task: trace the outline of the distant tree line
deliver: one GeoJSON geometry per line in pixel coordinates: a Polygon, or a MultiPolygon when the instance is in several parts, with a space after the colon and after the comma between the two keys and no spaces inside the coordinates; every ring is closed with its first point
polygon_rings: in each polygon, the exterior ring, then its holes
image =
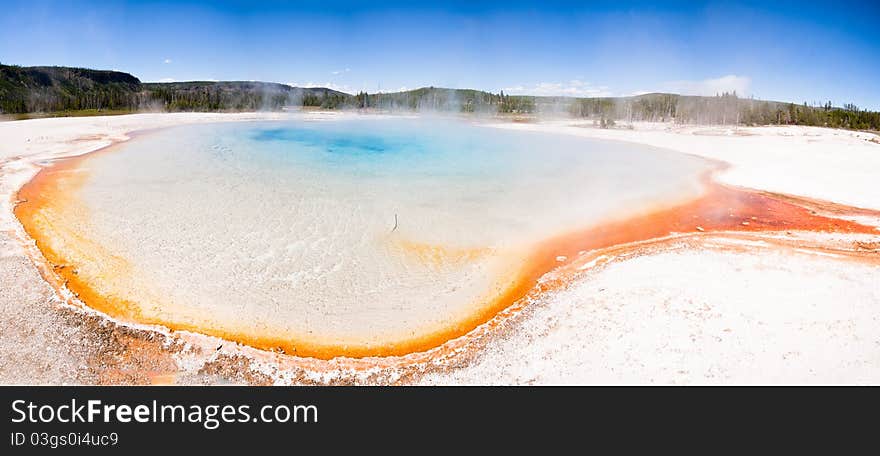
{"type": "Polygon", "coordinates": [[[871,130],[880,130],[880,113],[858,109],[855,105],[847,104],[842,107],[833,107],[830,102],[819,106],[740,98],[735,92],[723,93],[713,97],[657,93],[626,97],[585,98],[516,96],[471,90],[451,89],[429,87],[402,92],[370,94],[366,92],[359,92],[352,103],[344,103],[343,107],[365,108],[394,111],[434,111],[470,113],[556,115],[593,119],[599,126],[610,127],[621,121],[671,121],[682,123],[736,125],[799,125],[871,130]]]}
{"type": "Polygon", "coordinates": [[[503,103],[503,95],[497,95],[482,91],[466,89],[450,89],[429,87],[412,90],[390,93],[379,93],[371,94],[361,91],[354,98],[354,107],[361,109],[371,109],[395,111],[409,111],[432,112],[495,113],[503,103]]]}
{"type": "Polygon", "coordinates": [[[298,88],[281,84],[258,82],[183,82],[181,83],[147,83],[142,85],[144,91],[147,95],[147,108],[171,111],[277,111],[286,107],[299,106],[321,107],[327,109],[337,109],[349,95],[328,89],[316,88],[298,88]]]}
{"type": "Polygon", "coordinates": [[[325,88],[299,88],[281,84],[258,82],[216,82],[210,81],[171,83],[143,83],[134,76],[122,72],[60,67],[20,67],[0,64],[0,112],[10,114],[44,112],[73,112],[85,110],[116,110],[139,111],[151,110],[174,111],[234,111],[279,110],[288,106],[310,106],[334,109],[342,107],[351,95],[325,88]]]}
{"type": "Polygon", "coordinates": [[[734,92],[709,97],[656,93],[627,97],[584,98],[523,96],[464,89],[450,89],[430,87],[390,93],[368,93],[363,91],[353,95],[325,88],[301,88],[280,84],[248,81],[216,82],[144,83],[128,73],[63,67],[20,67],[0,64],[0,113],[68,112],[73,114],[86,110],[149,111],[247,111],[307,107],[330,109],[364,109],[388,111],[447,112],[459,113],[568,116],[591,119],[599,126],[609,127],[620,121],[670,121],[685,123],[739,125],[806,125],[856,129],[880,130],[880,113],[861,109],[852,104],[836,107],[829,102],[818,106],[741,98],[734,92]]]}
{"type": "Polygon", "coordinates": [[[572,102],[569,111],[573,116],[597,119],[614,119],[628,121],[673,121],[680,123],[736,125],[797,125],[868,130],[880,130],[880,112],[862,110],[852,104],[847,104],[842,107],[833,107],[831,102],[818,106],[741,98],[733,91],[712,97],[700,96],[684,96],[672,94],[649,94],[631,97],[577,99],[572,102]]]}

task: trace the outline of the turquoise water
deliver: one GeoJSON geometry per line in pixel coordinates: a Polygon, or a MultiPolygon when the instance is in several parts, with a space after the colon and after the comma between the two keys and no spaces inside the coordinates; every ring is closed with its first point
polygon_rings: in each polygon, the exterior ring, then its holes
{"type": "Polygon", "coordinates": [[[672,152],[621,143],[497,129],[455,121],[367,118],[354,120],[218,124],[172,128],[137,138],[118,152],[96,156],[88,161],[90,176],[81,193],[90,215],[86,232],[133,265],[132,273],[109,275],[104,288],[141,304],[143,313],[168,321],[180,321],[253,334],[294,335],[353,345],[368,345],[411,337],[454,322],[471,313],[513,278],[536,243],[558,234],[638,212],[654,205],[694,196],[700,191],[698,177],[708,165],[701,160],[672,152]]]}
{"type": "Polygon", "coordinates": [[[408,174],[462,176],[496,172],[511,167],[511,159],[519,148],[516,143],[492,138],[477,138],[478,131],[459,128],[446,122],[432,122],[412,120],[397,124],[375,121],[345,122],[331,122],[249,129],[248,137],[259,146],[254,149],[257,153],[288,165],[307,163],[319,168],[332,168],[336,171],[355,173],[367,173],[383,176],[393,176],[403,172],[408,174]]]}

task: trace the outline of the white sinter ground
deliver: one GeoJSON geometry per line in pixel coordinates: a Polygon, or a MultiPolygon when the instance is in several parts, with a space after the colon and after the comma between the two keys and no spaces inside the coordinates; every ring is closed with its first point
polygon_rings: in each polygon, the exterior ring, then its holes
{"type": "Polygon", "coordinates": [[[739,253],[704,249],[682,249],[629,259],[584,276],[569,288],[537,304],[526,320],[508,337],[493,341],[474,363],[452,372],[429,375],[421,381],[427,384],[652,384],[877,383],[880,378],[880,279],[876,266],[770,249],[739,253]]]}
{"type": "MultiPolygon", "coordinates": [[[[424,378],[425,383],[766,383],[876,383],[880,377],[880,299],[877,267],[818,256],[765,250],[741,253],[698,249],[674,251],[612,263],[536,306],[525,322],[510,335],[492,342],[475,363],[454,371],[424,378]]],[[[17,188],[33,175],[35,158],[83,153],[134,130],[197,122],[263,117],[253,115],[158,114],[99,118],[54,119],[0,123],[0,186],[3,198],[0,237],[0,333],[17,335],[0,339],[0,382],[77,382],[91,351],[80,348],[89,334],[71,326],[67,320],[57,317],[47,288],[17,243],[20,230],[12,217],[9,201],[17,188]]],[[[874,135],[818,128],[776,127],[724,129],[639,123],[633,130],[604,130],[579,127],[568,121],[526,125],[502,124],[496,126],[637,142],[723,160],[734,166],[721,177],[726,183],[829,200],[869,208],[880,208],[880,187],[874,183],[880,168],[880,139],[874,135]]]]}

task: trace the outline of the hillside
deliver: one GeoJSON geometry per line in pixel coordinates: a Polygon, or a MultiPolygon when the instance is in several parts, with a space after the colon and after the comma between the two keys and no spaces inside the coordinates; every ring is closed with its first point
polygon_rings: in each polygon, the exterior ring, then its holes
{"type": "Polygon", "coordinates": [[[0,65],[0,111],[7,113],[16,113],[89,109],[122,109],[136,106],[141,89],[141,81],[132,75],[120,72],[60,67],[24,67],[0,65]]]}
{"type": "Polygon", "coordinates": [[[362,92],[354,96],[356,107],[388,110],[433,111],[477,113],[507,113],[546,116],[560,116],[593,119],[599,126],[611,126],[617,121],[675,121],[681,123],[747,125],[805,125],[870,130],[880,129],[880,113],[862,110],[851,104],[834,108],[830,103],[820,106],[741,98],[734,93],[724,93],[714,97],[656,93],[625,97],[584,98],[524,96],[497,94],[479,91],[428,87],[404,92],[372,94],[362,92]]]}
{"type": "Polygon", "coordinates": [[[309,106],[333,109],[341,107],[351,96],[345,93],[325,88],[308,88],[292,87],[284,84],[250,81],[223,81],[219,82],[200,81],[196,82],[150,83],[142,84],[142,89],[148,93],[152,108],[173,111],[218,111],[279,110],[286,106],[309,106]]]}
{"type": "Polygon", "coordinates": [[[217,82],[143,83],[133,75],[121,72],[62,67],[20,67],[0,64],[0,113],[13,114],[47,112],[69,112],[87,110],[116,110],[129,111],[152,110],[181,111],[220,111],[277,110],[289,105],[322,107],[332,109],[341,106],[351,95],[325,88],[298,88],[281,84],[260,82],[217,82]]]}
{"type": "Polygon", "coordinates": [[[627,97],[585,98],[520,96],[466,89],[453,89],[429,87],[400,92],[371,94],[364,92],[353,95],[325,88],[301,88],[275,83],[248,81],[144,83],[134,76],[122,72],[60,67],[19,67],[0,64],[0,113],[11,114],[34,113],[57,113],[80,116],[85,111],[101,113],[108,111],[235,111],[280,110],[286,107],[320,107],[326,109],[370,109],[388,111],[534,115],[593,119],[599,126],[608,127],[619,121],[674,121],[682,123],[770,125],[794,124],[856,129],[880,130],[880,113],[862,110],[853,105],[834,107],[830,103],[820,106],[740,98],[734,93],[725,93],[712,97],[656,93],[627,97]]]}

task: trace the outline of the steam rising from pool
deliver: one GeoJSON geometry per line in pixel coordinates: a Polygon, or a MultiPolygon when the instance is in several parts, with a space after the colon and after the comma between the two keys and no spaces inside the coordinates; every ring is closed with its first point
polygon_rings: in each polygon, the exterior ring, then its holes
{"type": "Polygon", "coordinates": [[[343,352],[405,343],[447,328],[459,326],[515,282],[536,244],[552,236],[696,195],[706,162],[685,155],[626,144],[492,129],[459,122],[434,120],[367,119],[323,122],[290,122],[188,126],[159,131],[133,140],[117,152],[94,155],[82,163],[86,178],[77,189],[77,203],[66,205],[53,216],[81,238],[99,243],[103,252],[93,252],[82,272],[101,294],[136,304],[135,319],[165,322],[248,339],[270,338],[318,347],[335,346],[343,352]]]}

